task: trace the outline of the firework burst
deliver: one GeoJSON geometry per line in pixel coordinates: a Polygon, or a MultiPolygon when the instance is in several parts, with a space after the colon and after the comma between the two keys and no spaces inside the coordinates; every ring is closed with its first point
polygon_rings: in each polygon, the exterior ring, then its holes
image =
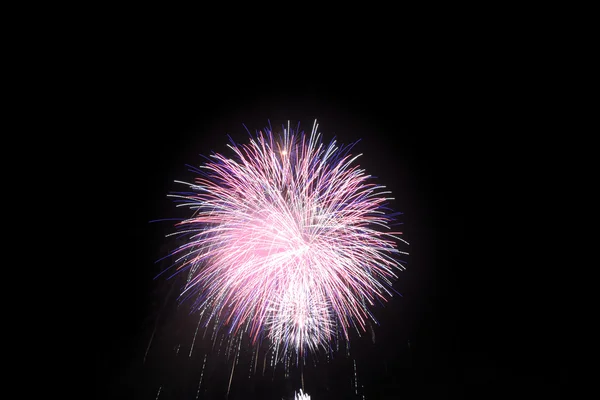
{"type": "Polygon", "coordinates": [[[403,267],[397,255],[408,254],[397,249],[400,232],[391,231],[392,214],[387,213],[385,188],[371,182],[371,177],[354,164],[358,157],[350,154],[351,146],[338,148],[335,141],[324,145],[315,120],[310,134],[286,126],[278,137],[268,128],[250,137],[249,144],[239,145],[233,142],[229,146],[233,154],[232,158],[214,153],[203,166],[192,169],[198,175],[194,183],[177,182],[189,186],[190,191],[171,194],[183,206],[190,206],[194,215],[177,224],[177,234],[185,236],[187,242],[174,251],[178,271],[187,271],[187,282],[181,294],[182,299],[192,298],[206,325],[211,322],[235,337],[247,333],[254,343],[268,337],[275,352],[282,356],[293,354],[300,356],[323,347],[339,336],[347,341],[351,328],[364,332],[368,319],[374,319],[368,308],[391,297],[391,285],[403,267]]]}
{"type": "Polygon", "coordinates": [[[302,389],[300,389],[295,395],[294,400],[310,400],[310,396],[302,391],[302,389]]]}

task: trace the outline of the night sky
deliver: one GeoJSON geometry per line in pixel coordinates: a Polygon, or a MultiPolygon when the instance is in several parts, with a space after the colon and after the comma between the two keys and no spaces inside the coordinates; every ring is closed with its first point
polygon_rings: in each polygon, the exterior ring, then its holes
{"type": "MultiPolygon", "coordinates": [[[[536,182],[523,169],[525,128],[518,123],[518,94],[508,64],[454,49],[430,49],[409,58],[361,55],[334,49],[324,57],[311,56],[309,48],[298,48],[287,56],[235,51],[221,53],[189,48],[182,52],[164,45],[121,47],[101,79],[107,84],[100,95],[102,134],[94,138],[101,161],[97,165],[105,199],[101,227],[107,231],[96,260],[102,265],[96,332],[98,398],[155,399],[161,385],[160,399],[194,399],[203,359],[201,351],[187,358],[196,321],[177,308],[170,288],[180,282],[154,278],[161,266],[154,262],[164,254],[169,224],[148,222],[182,215],[165,195],[176,188],[172,180],[190,178],[185,164],[200,164],[210,152],[227,152],[228,134],[239,143],[248,138],[243,124],[253,131],[291,121],[309,131],[315,118],[325,139],[347,144],[360,139],[354,151],[363,154],[358,163],[394,192],[393,209],[402,212],[404,238],[410,242],[407,268],[393,287],[402,294],[376,310],[381,325],[374,328],[375,344],[369,334],[353,342],[349,359],[342,350],[333,362],[305,371],[306,390],[316,399],[353,399],[352,360],[356,360],[359,386],[367,399],[460,398],[505,398],[520,392],[520,397],[555,398],[566,379],[566,370],[558,360],[562,345],[558,331],[546,328],[553,301],[540,294],[544,282],[536,258],[534,225],[523,219],[533,205],[524,195],[536,182]],[[157,332],[144,364],[143,360],[158,317],[157,332]]],[[[235,373],[229,399],[280,399],[299,387],[297,375],[285,380],[281,373],[248,379],[244,368],[235,373]]],[[[224,398],[230,369],[209,356],[213,375],[201,385],[213,390],[203,398],[224,398]]]]}

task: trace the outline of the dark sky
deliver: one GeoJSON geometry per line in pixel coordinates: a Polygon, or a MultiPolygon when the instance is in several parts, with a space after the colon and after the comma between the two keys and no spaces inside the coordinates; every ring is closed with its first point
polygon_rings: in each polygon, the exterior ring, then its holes
{"type": "MultiPolygon", "coordinates": [[[[525,220],[526,209],[535,206],[524,196],[535,182],[522,166],[529,156],[522,147],[526,132],[519,122],[520,100],[510,63],[450,46],[423,52],[410,57],[361,55],[337,50],[324,57],[311,56],[309,49],[301,48],[286,57],[233,51],[215,52],[188,48],[182,52],[167,45],[121,47],[100,78],[106,85],[99,95],[103,133],[96,138],[100,178],[97,184],[105,188],[106,239],[97,258],[105,267],[97,285],[101,290],[97,322],[97,398],[153,399],[162,385],[160,399],[194,398],[202,359],[184,360],[173,356],[176,343],[188,352],[195,325],[179,315],[170,301],[164,308],[159,329],[163,333],[150,350],[146,365],[142,361],[169,283],[152,280],[160,267],[153,262],[163,254],[163,236],[170,226],[148,221],[179,215],[166,195],[173,188],[173,180],[189,177],[185,164],[200,164],[200,155],[226,151],[227,134],[242,142],[247,136],[242,123],[252,131],[290,120],[309,130],[315,117],[325,138],[347,143],[361,139],[355,150],[364,154],[359,163],[391,189],[397,199],[391,206],[403,213],[405,238],[411,243],[407,269],[393,287],[403,294],[378,311],[381,325],[375,328],[376,343],[359,339],[355,348],[359,378],[368,399],[423,398],[501,398],[520,390],[523,396],[548,397],[556,394],[567,373],[557,360],[564,346],[556,332],[546,328],[550,304],[541,291],[540,266],[536,264],[533,224],[525,220]]],[[[341,357],[338,366],[306,373],[307,387],[314,387],[313,399],[338,398],[332,393],[347,393],[351,378],[348,361],[341,357]]],[[[282,379],[274,381],[257,379],[250,394],[240,397],[250,387],[239,382],[229,398],[257,398],[271,389],[280,399],[295,383],[282,379]]],[[[214,386],[222,384],[224,375],[215,367],[214,386]]]]}

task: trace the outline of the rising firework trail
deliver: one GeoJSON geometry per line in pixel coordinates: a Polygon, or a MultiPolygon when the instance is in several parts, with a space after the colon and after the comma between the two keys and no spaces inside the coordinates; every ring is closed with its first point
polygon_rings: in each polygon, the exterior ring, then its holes
{"type": "Polygon", "coordinates": [[[197,176],[193,183],[177,181],[189,190],[170,194],[182,207],[188,207],[193,211],[190,217],[176,224],[176,234],[186,239],[172,254],[176,271],[187,275],[179,300],[193,300],[193,309],[198,311],[204,327],[212,326],[213,332],[223,332],[239,344],[244,334],[256,345],[267,340],[277,362],[298,359],[321,348],[328,349],[332,340],[349,340],[349,331],[364,332],[374,317],[370,311],[377,301],[385,301],[392,296],[392,284],[404,264],[399,257],[408,253],[398,250],[398,243],[408,244],[391,228],[395,215],[387,207],[389,192],[355,163],[358,158],[350,153],[352,146],[338,146],[335,141],[324,144],[316,120],[309,135],[287,124],[278,135],[269,127],[250,136],[248,144],[229,144],[232,155],[212,154],[202,166],[190,168],[197,176]]]}

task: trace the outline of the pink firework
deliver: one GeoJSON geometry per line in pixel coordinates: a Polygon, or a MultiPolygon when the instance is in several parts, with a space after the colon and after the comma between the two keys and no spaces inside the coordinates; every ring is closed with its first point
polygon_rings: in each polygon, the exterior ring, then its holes
{"type": "Polygon", "coordinates": [[[288,126],[278,138],[269,128],[259,132],[245,145],[231,144],[232,157],[216,154],[196,171],[199,175],[193,184],[183,182],[191,191],[172,195],[195,211],[190,218],[177,224],[178,233],[187,235],[187,242],[176,250],[178,269],[188,271],[188,279],[182,295],[196,297],[195,305],[206,321],[228,329],[231,335],[247,334],[255,342],[266,336],[278,354],[288,355],[294,352],[298,355],[324,347],[339,335],[348,341],[351,327],[364,332],[368,320],[372,318],[369,308],[378,300],[386,301],[391,295],[391,284],[403,267],[397,256],[408,253],[398,250],[399,233],[390,230],[391,216],[386,213],[387,192],[354,164],[358,157],[350,154],[350,147],[338,148],[335,141],[324,146],[315,120],[310,136],[288,126]]]}

